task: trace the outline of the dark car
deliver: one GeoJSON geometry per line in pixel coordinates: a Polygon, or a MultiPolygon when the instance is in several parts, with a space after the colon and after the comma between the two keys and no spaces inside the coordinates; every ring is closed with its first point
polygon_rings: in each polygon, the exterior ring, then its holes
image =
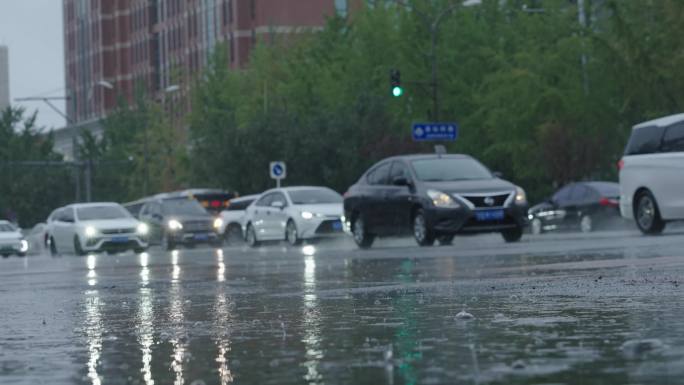
{"type": "Polygon", "coordinates": [[[211,214],[217,216],[230,205],[230,200],[236,197],[236,193],[218,189],[194,188],[196,189],[189,189],[162,194],[166,197],[171,198],[188,198],[197,200],[203,208],[211,214]]]}
{"type": "Polygon", "coordinates": [[[611,182],[600,182],[580,182],[567,185],[560,189],[550,198],[541,203],[534,206],[529,210],[530,229],[533,234],[540,234],[544,232],[559,230],[580,230],[586,233],[601,227],[608,226],[620,222],[619,198],[620,194],[619,184],[611,182]]]}
{"type": "Polygon", "coordinates": [[[220,220],[208,213],[195,199],[184,197],[176,198],[154,198],[145,203],[140,212],[139,219],[148,224],[150,233],[150,243],[161,244],[166,250],[172,250],[181,245],[192,247],[198,244],[209,244],[213,246],[219,246],[223,243],[218,231],[222,224],[220,220]]]}
{"type": "Polygon", "coordinates": [[[388,236],[412,233],[420,246],[432,245],[436,239],[443,245],[450,244],[456,234],[469,234],[493,232],[500,232],[508,243],[520,240],[525,226],[528,207],[525,192],[519,187],[496,176],[478,161],[467,155],[416,155],[392,157],[381,161],[371,167],[345,195],[344,206],[347,228],[352,232],[355,242],[362,248],[370,247],[376,236],[388,236]]]}

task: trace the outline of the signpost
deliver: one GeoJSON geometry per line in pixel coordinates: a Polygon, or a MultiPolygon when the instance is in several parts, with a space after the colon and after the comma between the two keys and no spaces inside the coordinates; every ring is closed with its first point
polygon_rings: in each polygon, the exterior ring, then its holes
{"type": "Polygon", "coordinates": [[[449,123],[447,122],[434,122],[432,123],[414,123],[412,126],[412,136],[414,141],[455,141],[458,137],[459,125],[454,122],[449,123]]]}
{"type": "Polygon", "coordinates": [[[287,170],[285,162],[279,161],[270,162],[269,170],[271,178],[276,180],[278,189],[281,187],[281,180],[286,178],[287,174],[287,170]]]}

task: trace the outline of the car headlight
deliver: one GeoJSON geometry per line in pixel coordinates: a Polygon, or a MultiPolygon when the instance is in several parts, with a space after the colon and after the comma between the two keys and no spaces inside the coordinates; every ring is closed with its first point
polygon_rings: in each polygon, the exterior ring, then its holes
{"type": "Polygon", "coordinates": [[[522,188],[518,187],[516,187],[516,190],[515,203],[518,204],[522,205],[527,203],[526,193],[525,192],[522,188]]]}
{"type": "Polygon", "coordinates": [[[175,219],[170,219],[172,220],[169,220],[167,225],[169,230],[175,231],[180,230],[184,227],[183,226],[181,222],[175,219]]]}
{"type": "Polygon", "coordinates": [[[434,206],[438,207],[453,208],[457,208],[461,205],[457,202],[449,195],[440,191],[434,190],[427,190],[427,194],[433,202],[434,206]]]}
{"type": "Polygon", "coordinates": [[[18,250],[22,253],[26,253],[28,250],[29,246],[28,242],[24,239],[23,238],[20,242],[20,250],[18,250]]]}
{"type": "Polygon", "coordinates": [[[220,218],[216,218],[213,223],[214,228],[216,229],[220,229],[223,225],[223,220],[220,218]]]}
{"type": "Polygon", "coordinates": [[[144,236],[148,234],[149,232],[149,226],[145,223],[140,223],[137,227],[137,233],[144,236]]]}
{"type": "Polygon", "coordinates": [[[86,237],[90,238],[95,237],[98,233],[97,229],[92,226],[87,226],[85,229],[85,233],[86,237]]]}
{"type": "Polygon", "coordinates": [[[314,216],[315,215],[311,212],[307,211],[302,211],[301,214],[302,218],[308,220],[313,218],[314,216]]]}

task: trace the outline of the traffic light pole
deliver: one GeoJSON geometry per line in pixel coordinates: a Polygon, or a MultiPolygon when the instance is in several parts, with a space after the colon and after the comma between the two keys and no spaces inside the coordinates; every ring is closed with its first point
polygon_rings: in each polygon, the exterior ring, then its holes
{"type": "Polygon", "coordinates": [[[439,110],[438,75],[437,50],[437,41],[439,28],[446,17],[452,14],[458,7],[463,6],[462,0],[459,0],[450,6],[441,11],[433,20],[426,14],[417,10],[409,4],[401,0],[395,0],[395,3],[409,9],[421,18],[429,30],[431,37],[431,47],[429,55],[431,63],[431,82],[430,80],[432,103],[431,120],[435,122],[439,121],[439,110]]]}

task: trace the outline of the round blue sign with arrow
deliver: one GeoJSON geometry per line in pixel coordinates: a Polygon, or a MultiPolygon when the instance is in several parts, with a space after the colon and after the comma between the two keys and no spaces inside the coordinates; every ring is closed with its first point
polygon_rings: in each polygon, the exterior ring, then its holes
{"type": "Polygon", "coordinates": [[[278,179],[276,180],[285,179],[286,177],[286,164],[280,161],[270,162],[270,175],[272,179],[278,179]]]}

